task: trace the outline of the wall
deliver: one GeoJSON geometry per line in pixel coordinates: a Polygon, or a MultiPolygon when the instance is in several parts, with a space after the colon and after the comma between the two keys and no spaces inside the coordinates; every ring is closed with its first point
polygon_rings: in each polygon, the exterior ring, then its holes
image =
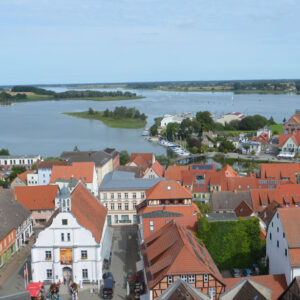
{"type": "Polygon", "coordinates": [[[13,229],[0,241],[0,267],[2,267],[11,257],[16,251],[16,231],[17,230],[13,229]],[[12,249],[13,251],[10,250],[12,249]]]}
{"type": "Polygon", "coordinates": [[[31,211],[31,218],[33,221],[33,226],[35,227],[39,227],[44,226],[49,219],[52,215],[54,212],[54,210],[33,210],[35,211],[31,211]],[[38,222],[37,223],[37,219],[45,219],[45,222],[46,223],[42,224],[38,222]]]}
{"type": "Polygon", "coordinates": [[[52,169],[50,168],[39,168],[38,171],[38,181],[39,185],[48,185],[50,183],[50,179],[52,171],[52,169]]]}

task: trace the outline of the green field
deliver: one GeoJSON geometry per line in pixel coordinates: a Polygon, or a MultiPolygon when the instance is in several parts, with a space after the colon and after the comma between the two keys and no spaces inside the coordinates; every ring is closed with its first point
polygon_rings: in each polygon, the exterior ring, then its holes
{"type": "Polygon", "coordinates": [[[274,131],[276,133],[277,131],[277,134],[282,134],[283,132],[283,124],[278,124],[274,125],[271,125],[269,126],[273,133],[274,135],[274,131]]]}
{"type": "Polygon", "coordinates": [[[64,112],[63,114],[74,117],[92,120],[97,120],[101,121],[106,125],[109,127],[114,128],[135,129],[144,128],[146,124],[146,121],[139,119],[125,118],[121,119],[117,119],[109,117],[103,117],[103,112],[99,111],[97,111],[93,114],[89,114],[87,110],[83,112],[76,112],[72,113],[64,112]]]}

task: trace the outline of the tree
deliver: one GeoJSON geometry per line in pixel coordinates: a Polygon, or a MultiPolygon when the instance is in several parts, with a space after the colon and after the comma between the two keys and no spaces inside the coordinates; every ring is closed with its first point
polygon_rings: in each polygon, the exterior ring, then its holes
{"type": "Polygon", "coordinates": [[[234,152],[236,149],[234,145],[231,141],[224,140],[220,143],[219,150],[221,152],[227,153],[230,152],[234,152]]]}
{"type": "Polygon", "coordinates": [[[283,121],[283,123],[286,123],[286,118],[284,118],[283,121]]]}
{"type": "Polygon", "coordinates": [[[272,116],[271,116],[269,120],[268,121],[268,125],[276,125],[276,122],[274,120],[272,116]]]}
{"type": "Polygon", "coordinates": [[[9,150],[7,149],[2,148],[0,151],[0,155],[8,155],[6,156],[10,155],[9,150]]]}
{"type": "Polygon", "coordinates": [[[178,135],[179,124],[174,122],[170,122],[172,123],[168,123],[166,130],[167,139],[171,141],[174,141],[176,135],[178,135]]]}
{"type": "Polygon", "coordinates": [[[12,169],[12,171],[9,176],[10,181],[13,181],[17,176],[17,175],[22,173],[26,171],[26,168],[22,166],[13,166],[12,169]]]}
{"type": "Polygon", "coordinates": [[[213,130],[214,126],[214,121],[212,117],[210,112],[209,111],[205,111],[201,112],[197,112],[196,116],[196,120],[199,124],[201,129],[201,131],[206,131],[213,130]]]}
{"type": "Polygon", "coordinates": [[[240,82],[235,82],[233,85],[234,90],[240,90],[241,89],[241,85],[240,82]]]}
{"type": "Polygon", "coordinates": [[[89,116],[90,115],[94,115],[95,113],[95,111],[90,107],[88,111],[89,116]]]}
{"type": "Polygon", "coordinates": [[[150,129],[150,135],[153,136],[157,136],[158,134],[158,128],[156,124],[155,124],[151,126],[150,129]]]}
{"type": "Polygon", "coordinates": [[[77,151],[75,152],[80,151],[78,147],[77,146],[76,144],[73,149],[73,151],[77,151]]]}
{"type": "Polygon", "coordinates": [[[187,143],[188,141],[188,144],[189,148],[193,148],[194,147],[198,149],[200,149],[202,144],[201,145],[201,141],[198,138],[194,137],[189,137],[187,143]]]}
{"type": "Polygon", "coordinates": [[[163,155],[158,155],[157,157],[156,155],[156,159],[162,166],[166,166],[170,165],[170,160],[167,156],[163,155]]]}
{"type": "Polygon", "coordinates": [[[125,165],[129,162],[130,158],[130,157],[127,151],[125,150],[124,150],[120,152],[120,163],[121,165],[125,165]]]}

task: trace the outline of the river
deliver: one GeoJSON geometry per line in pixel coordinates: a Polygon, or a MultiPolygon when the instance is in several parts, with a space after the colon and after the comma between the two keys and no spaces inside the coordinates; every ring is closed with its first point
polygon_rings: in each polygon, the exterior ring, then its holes
{"type": "MultiPolygon", "coordinates": [[[[110,147],[131,152],[153,152],[157,154],[165,154],[165,148],[147,142],[141,135],[143,129],[121,129],[109,128],[100,121],[80,119],[64,115],[61,112],[77,112],[85,110],[91,107],[95,110],[113,109],[117,106],[135,107],[148,116],[147,125],[148,129],[153,123],[153,118],[168,114],[178,114],[184,112],[196,113],[198,111],[208,110],[215,115],[219,115],[230,112],[240,112],[246,115],[260,114],[268,117],[273,116],[275,121],[282,122],[283,118],[288,119],[300,105],[300,96],[291,94],[275,95],[240,94],[233,97],[232,93],[168,92],[152,90],[131,91],[146,97],[136,100],[100,102],[92,101],[70,100],[35,102],[26,102],[0,107],[0,148],[8,148],[11,154],[40,154],[44,156],[59,156],[61,152],[74,149],[75,144],[80,150],[101,149],[110,147]]],[[[63,89],[55,88],[56,92],[63,89]]]]}

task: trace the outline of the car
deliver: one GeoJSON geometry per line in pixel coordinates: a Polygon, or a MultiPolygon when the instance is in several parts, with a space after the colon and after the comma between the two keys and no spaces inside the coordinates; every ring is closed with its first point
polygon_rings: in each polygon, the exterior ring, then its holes
{"type": "Polygon", "coordinates": [[[103,274],[104,286],[103,284],[102,294],[102,298],[105,299],[112,299],[113,297],[113,290],[115,281],[114,280],[113,276],[111,272],[107,272],[103,274]]]}
{"type": "Polygon", "coordinates": [[[239,269],[235,268],[234,267],[231,271],[231,273],[234,278],[238,278],[242,276],[241,271],[239,269]]]}
{"type": "Polygon", "coordinates": [[[246,277],[252,276],[253,275],[253,271],[249,268],[245,268],[243,271],[243,275],[246,277]]]}

